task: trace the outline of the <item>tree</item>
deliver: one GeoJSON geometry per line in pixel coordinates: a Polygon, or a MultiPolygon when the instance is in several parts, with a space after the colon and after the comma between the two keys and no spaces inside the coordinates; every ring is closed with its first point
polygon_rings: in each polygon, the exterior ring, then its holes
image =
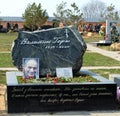
{"type": "Polygon", "coordinates": [[[105,18],[108,19],[114,20],[118,20],[119,18],[118,10],[117,12],[115,9],[115,5],[111,4],[111,5],[107,7],[107,10],[105,18]]]}
{"type": "Polygon", "coordinates": [[[106,6],[104,2],[97,0],[92,0],[82,8],[82,11],[85,18],[97,18],[101,20],[112,19],[110,20],[115,20],[119,19],[119,15],[118,11],[115,10],[115,7],[112,3],[110,6],[106,6]]]}
{"type": "Polygon", "coordinates": [[[53,14],[57,20],[61,21],[62,22],[67,25],[75,24],[76,23],[81,19],[83,14],[81,12],[80,14],[80,9],[78,7],[75,3],[71,4],[72,9],[73,10],[69,9],[66,8],[67,2],[63,2],[62,0],[62,3],[58,5],[57,5],[56,9],[56,13],[53,14]]]}
{"type": "Polygon", "coordinates": [[[97,0],[91,0],[90,2],[85,5],[82,9],[83,15],[85,18],[99,18],[103,17],[106,11],[106,6],[104,2],[97,0]]]}
{"type": "Polygon", "coordinates": [[[40,27],[42,26],[40,25],[42,25],[47,21],[48,17],[46,11],[47,10],[42,10],[41,5],[42,4],[38,4],[38,6],[34,3],[32,4],[28,4],[27,9],[26,7],[25,11],[23,15],[23,19],[25,20],[25,26],[31,30],[33,31],[34,30],[40,27]]]}
{"type": "Polygon", "coordinates": [[[63,2],[62,0],[61,4],[57,5],[56,9],[56,13],[53,13],[54,17],[55,15],[56,20],[58,20],[64,23],[66,23],[67,15],[67,11],[66,6],[67,2],[63,2]]]}
{"type": "Polygon", "coordinates": [[[73,10],[69,9],[68,9],[67,13],[68,11],[68,16],[69,18],[67,19],[70,19],[71,23],[74,24],[78,23],[78,21],[82,20],[83,13],[81,13],[79,8],[78,7],[74,2],[72,5],[71,3],[71,6],[73,10]]]}

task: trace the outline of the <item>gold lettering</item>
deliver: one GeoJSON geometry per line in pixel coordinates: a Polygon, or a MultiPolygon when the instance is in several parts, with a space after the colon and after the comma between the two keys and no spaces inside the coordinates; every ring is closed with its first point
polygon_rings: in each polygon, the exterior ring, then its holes
{"type": "Polygon", "coordinates": [[[24,95],[18,94],[12,94],[11,97],[14,98],[19,98],[17,97],[21,98],[19,97],[24,97],[24,95]]]}
{"type": "Polygon", "coordinates": [[[106,90],[106,88],[96,88],[96,90],[106,90]]]}
{"type": "Polygon", "coordinates": [[[14,87],[13,88],[12,92],[23,92],[24,91],[24,87],[20,88],[14,87]]]}
{"type": "Polygon", "coordinates": [[[30,92],[34,91],[34,92],[36,91],[39,92],[37,91],[41,92],[43,90],[39,88],[35,88],[29,87],[27,91],[29,92],[32,91],[30,92]]]}
{"type": "Polygon", "coordinates": [[[48,101],[46,102],[53,103],[57,103],[59,101],[56,99],[48,99],[48,101]]]}
{"type": "Polygon", "coordinates": [[[97,95],[112,95],[112,93],[100,93],[97,95]]]}

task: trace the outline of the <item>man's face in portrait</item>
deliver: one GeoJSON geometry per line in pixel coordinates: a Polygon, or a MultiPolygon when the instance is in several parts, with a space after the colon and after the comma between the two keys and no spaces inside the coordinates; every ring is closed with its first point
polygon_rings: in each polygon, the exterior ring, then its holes
{"type": "Polygon", "coordinates": [[[34,77],[34,79],[37,72],[37,64],[36,60],[30,59],[32,60],[29,60],[26,64],[24,68],[24,71],[25,77],[34,77]]]}

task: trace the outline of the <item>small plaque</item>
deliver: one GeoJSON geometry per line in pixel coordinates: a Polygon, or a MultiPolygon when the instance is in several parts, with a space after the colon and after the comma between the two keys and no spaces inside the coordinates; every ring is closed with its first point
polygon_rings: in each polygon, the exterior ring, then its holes
{"type": "Polygon", "coordinates": [[[56,68],[56,71],[57,77],[65,77],[70,78],[68,77],[73,77],[72,68],[73,67],[68,67],[64,68],[56,68]]]}

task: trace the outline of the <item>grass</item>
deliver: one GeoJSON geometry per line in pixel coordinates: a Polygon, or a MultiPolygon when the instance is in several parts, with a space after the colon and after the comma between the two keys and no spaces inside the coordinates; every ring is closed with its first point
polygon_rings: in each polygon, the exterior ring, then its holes
{"type": "Polygon", "coordinates": [[[5,51],[11,51],[11,47],[13,42],[17,37],[18,33],[0,33],[0,52],[5,51]]]}
{"type": "Polygon", "coordinates": [[[83,57],[83,66],[114,66],[112,65],[116,66],[120,66],[120,62],[108,57],[104,56],[100,54],[96,53],[92,52],[94,53],[88,52],[86,52],[83,57]]]}
{"type": "MultiPolygon", "coordinates": [[[[11,53],[11,47],[12,43],[17,37],[18,33],[0,33],[0,52],[10,52],[8,53],[0,53],[0,67],[14,67],[12,63],[11,55],[10,51],[11,53]]],[[[83,66],[114,66],[112,65],[116,66],[120,66],[120,62],[110,58],[97,53],[87,52],[87,50],[83,57],[83,66]]],[[[108,78],[109,76],[109,74],[118,73],[118,74],[120,73],[120,69],[101,69],[97,70],[98,69],[94,70],[90,70],[101,75],[104,77],[108,78]]],[[[83,37],[86,43],[87,42],[98,41],[102,39],[99,35],[95,35],[91,37],[84,37],[83,35],[83,37]]],[[[7,71],[0,71],[0,84],[5,84],[6,82],[6,78],[5,78],[6,76],[5,75],[7,71]]],[[[105,48],[103,49],[106,49],[110,50],[110,48],[108,46],[105,48]]]]}
{"type": "Polygon", "coordinates": [[[0,84],[6,84],[6,75],[5,75],[7,71],[1,71],[0,69],[0,84]]]}
{"type": "MultiPolygon", "coordinates": [[[[100,40],[104,40],[103,37],[98,34],[92,34],[94,35],[90,37],[86,36],[83,36],[84,40],[86,43],[95,42],[99,42],[100,40]]],[[[109,46],[101,46],[99,45],[98,47],[105,50],[112,51],[118,51],[109,46]]],[[[120,37],[119,38],[120,40],[120,37]]]]}
{"type": "MultiPolygon", "coordinates": [[[[18,34],[19,33],[0,33],[0,52],[5,51],[11,51],[11,47],[14,40],[17,38],[18,34]]],[[[85,42],[88,43],[90,42],[102,40],[102,37],[97,34],[93,34],[95,35],[90,37],[84,36],[83,37],[85,42]]]]}
{"type": "MultiPolygon", "coordinates": [[[[108,57],[102,55],[97,53],[87,52],[86,52],[83,57],[83,66],[113,66],[114,63],[114,66],[120,66],[120,62],[108,57]]],[[[13,63],[12,65],[11,53],[0,53],[0,67],[14,67],[13,63]]]]}
{"type": "Polygon", "coordinates": [[[94,33],[91,37],[87,36],[82,36],[85,42],[88,43],[93,42],[97,42],[101,40],[103,40],[103,36],[102,38],[99,34],[94,33]]]}
{"type": "Polygon", "coordinates": [[[120,74],[120,69],[93,69],[95,70],[91,70],[91,71],[100,75],[108,79],[110,74],[120,74]]]}
{"type": "Polygon", "coordinates": [[[11,54],[9,53],[0,53],[0,67],[13,67],[11,56],[11,54]]]}

